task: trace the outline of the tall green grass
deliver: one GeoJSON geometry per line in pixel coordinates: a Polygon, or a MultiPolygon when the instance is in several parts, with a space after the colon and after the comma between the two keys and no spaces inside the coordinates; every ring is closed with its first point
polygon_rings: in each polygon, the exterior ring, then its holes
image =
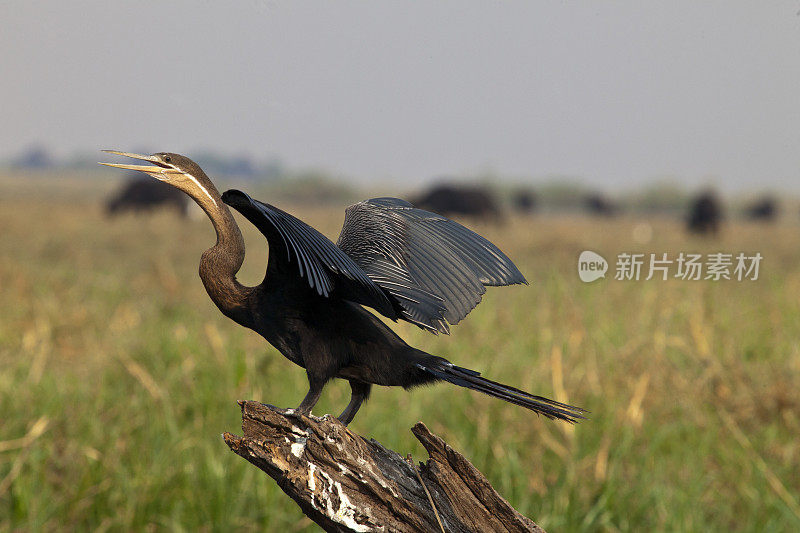
{"type": "MultiPolygon", "coordinates": [[[[701,530],[800,531],[800,227],[788,222],[777,226],[729,225],[719,239],[688,238],[674,220],[654,220],[652,242],[637,245],[631,235],[638,221],[535,217],[475,227],[509,253],[531,282],[530,286],[490,289],[483,302],[450,336],[434,337],[406,324],[395,327],[410,343],[506,383],[590,409],[590,419],[573,427],[543,420],[518,407],[444,384],[411,392],[378,388],[350,429],[421,461],[426,455],[407,429],[420,419],[470,459],[515,507],[551,531],[696,531],[701,530]],[[577,255],[588,248],[612,260],[619,252],[760,251],[764,257],[759,281],[613,281],[582,284],[576,274],[577,255]]],[[[199,256],[215,239],[207,220],[180,220],[169,213],[104,220],[97,195],[70,186],[65,197],[28,184],[24,194],[5,181],[0,209],[0,530],[314,530],[313,526],[271,480],[227,449],[219,434],[239,429],[238,399],[254,399],[282,406],[295,406],[306,392],[305,374],[255,335],[222,317],[205,294],[196,272],[199,256]]],[[[249,252],[241,278],[254,285],[263,277],[267,251],[262,237],[242,221],[249,252]]],[[[339,231],[343,209],[295,208],[295,212],[332,237],[339,231]]],[[[348,401],[347,385],[331,384],[314,413],[338,413],[348,401]]]]}

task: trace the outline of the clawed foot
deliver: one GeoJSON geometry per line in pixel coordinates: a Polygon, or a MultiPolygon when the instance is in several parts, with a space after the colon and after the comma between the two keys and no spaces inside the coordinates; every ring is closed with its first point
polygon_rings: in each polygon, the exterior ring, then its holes
{"type": "MultiPolygon", "coordinates": [[[[298,407],[299,408],[289,408],[285,410],[287,415],[294,416],[300,415],[308,417],[312,416],[311,411],[309,410],[302,410],[298,407]]],[[[342,414],[335,418],[341,423],[346,426],[353,420],[353,416],[347,416],[347,411],[345,410],[342,414]]]]}
{"type": "Polygon", "coordinates": [[[293,408],[287,409],[287,414],[307,416],[305,417],[307,417],[311,415],[311,409],[309,408],[305,409],[301,407],[296,407],[298,408],[293,408]]]}

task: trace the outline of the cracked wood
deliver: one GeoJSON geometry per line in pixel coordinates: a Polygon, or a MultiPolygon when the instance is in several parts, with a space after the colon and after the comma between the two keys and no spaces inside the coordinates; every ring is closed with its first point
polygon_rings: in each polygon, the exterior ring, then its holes
{"type": "Polygon", "coordinates": [[[419,483],[421,478],[433,501],[446,532],[506,531],[511,532],[543,532],[536,524],[513,509],[494,489],[488,481],[469,461],[419,422],[411,429],[431,457],[424,463],[418,463],[419,478],[413,465],[375,440],[368,440],[351,432],[335,418],[327,415],[321,418],[298,415],[291,411],[250,401],[241,403],[243,437],[225,433],[223,437],[230,448],[273,478],[284,492],[295,501],[304,513],[327,531],[376,531],[429,532],[441,530],[425,488],[419,483]]]}

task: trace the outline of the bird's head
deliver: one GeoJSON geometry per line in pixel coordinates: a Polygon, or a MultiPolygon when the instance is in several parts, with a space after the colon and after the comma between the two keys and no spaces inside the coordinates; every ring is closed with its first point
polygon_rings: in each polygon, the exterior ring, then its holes
{"type": "Polygon", "coordinates": [[[103,150],[104,152],[146,161],[151,164],[145,165],[140,165],[109,163],[99,163],[106,166],[142,172],[179,189],[191,196],[198,204],[208,212],[220,208],[220,195],[216,188],[201,168],[193,160],[179,154],[164,152],[146,155],[109,150],[103,150]]]}

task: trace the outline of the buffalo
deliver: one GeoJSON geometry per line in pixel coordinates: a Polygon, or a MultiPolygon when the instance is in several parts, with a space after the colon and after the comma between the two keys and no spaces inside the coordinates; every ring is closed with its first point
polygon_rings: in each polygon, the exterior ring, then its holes
{"type": "Polygon", "coordinates": [[[513,209],[518,213],[523,214],[529,214],[534,212],[537,207],[537,198],[535,193],[528,189],[518,189],[512,194],[511,201],[513,209]]]}
{"type": "Polygon", "coordinates": [[[604,196],[598,193],[593,193],[586,196],[584,202],[584,206],[587,212],[596,216],[613,216],[617,211],[617,206],[610,200],[604,196]]]}
{"type": "Polygon", "coordinates": [[[764,197],[750,205],[745,210],[745,214],[748,219],[755,221],[769,222],[775,219],[778,211],[777,203],[773,197],[764,197]]]}
{"type": "Polygon", "coordinates": [[[697,196],[691,203],[687,219],[687,228],[689,232],[700,234],[711,234],[716,233],[719,229],[722,217],[722,209],[721,204],[716,195],[711,192],[704,192],[697,196]]]}
{"type": "Polygon", "coordinates": [[[113,195],[106,201],[106,212],[110,215],[115,215],[126,211],[137,212],[151,211],[162,207],[175,209],[181,216],[186,217],[188,210],[188,197],[181,191],[157,180],[150,178],[142,178],[136,177],[130,179],[113,195]]]}
{"type": "Polygon", "coordinates": [[[463,216],[488,219],[501,219],[502,213],[494,194],[486,187],[475,185],[455,185],[443,184],[435,186],[421,196],[415,198],[411,201],[416,207],[437,213],[443,216],[463,216]]]}

